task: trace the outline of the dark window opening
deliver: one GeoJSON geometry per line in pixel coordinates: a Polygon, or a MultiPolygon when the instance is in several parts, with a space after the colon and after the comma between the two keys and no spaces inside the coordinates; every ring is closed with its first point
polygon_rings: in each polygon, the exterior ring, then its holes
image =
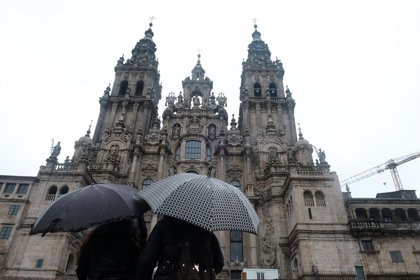
{"type": "Polygon", "coordinates": [[[309,206],[311,207],[315,206],[314,203],[314,199],[312,193],[309,191],[305,191],[303,195],[304,197],[304,202],[305,206],[309,206]]]}
{"type": "Polygon", "coordinates": [[[361,243],[362,243],[363,251],[368,252],[373,252],[374,250],[373,244],[371,240],[362,240],[361,243]]]}
{"type": "Polygon", "coordinates": [[[118,95],[125,95],[126,92],[128,88],[128,81],[123,81],[120,83],[119,90],[119,91],[118,95]]]}
{"type": "Polygon", "coordinates": [[[367,279],[365,277],[364,269],[363,266],[355,266],[356,273],[357,277],[357,280],[363,280],[367,279]]]}
{"type": "Polygon", "coordinates": [[[401,252],[402,251],[390,251],[391,258],[392,262],[399,263],[404,262],[401,252]]]}
{"type": "Polygon", "coordinates": [[[57,192],[57,187],[55,186],[51,186],[48,191],[48,194],[54,194],[54,196],[57,192]]]}
{"type": "Polygon", "coordinates": [[[62,195],[68,193],[69,189],[69,187],[67,186],[62,186],[60,189],[60,190],[59,194],[62,195]]]}
{"type": "Polygon", "coordinates": [[[43,266],[44,259],[37,259],[36,262],[35,267],[38,268],[42,268],[43,266]]]}
{"type": "Polygon", "coordinates": [[[233,280],[236,279],[241,279],[241,275],[242,271],[240,270],[232,270],[231,273],[231,278],[229,278],[233,280]]]}
{"type": "Polygon", "coordinates": [[[312,218],[312,213],[311,208],[308,208],[308,210],[309,218],[312,219],[313,217],[312,218]]]}
{"type": "Polygon", "coordinates": [[[11,233],[12,229],[12,227],[10,226],[3,226],[0,230],[0,239],[8,239],[11,233]]]}
{"type": "Polygon", "coordinates": [[[180,159],[180,145],[178,145],[175,152],[175,160],[179,161],[180,159]]]}
{"type": "Polygon", "coordinates": [[[326,207],[325,197],[323,193],[321,191],[317,191],[315,194],[316,204],[319,207],[326,207]]]}
{"type": "Polygon", "coordinates": [[[370,208],[369,210],[369,214],[370,218],[376,221],[379,221],[380,219],[380,213],[378,209],[376,208],[370,208]]]}
{"type": "Polygon", "coordinates": [[[20,184],[17,191],[17,194],[26,194],[28,190],[29,186],[29,184],[20,184]]]}
{"type": "Polygon", "coordinates": [[[276,83],[270,83],[269,88],[271,98],[272,97],[277,97],[277,88],[275,84],[276,83]]]}
{"type": "Polygon", "coordinates": [[[20,208],[20,205],[11,205],[9,208],[8,215],[17,215],[18,212],[20,208]]]}
{"type": "Polygon", "coordinates": [[[262,93],[261,92],[261,85],[259,83],[255,83],[254,86],[254,96],[257,97],[261,97],[262,93]]]}
{"type": "Polygon", "coordinates": [[[233,262],[237,261],[242,262],[243,262],[243,239],[242,232],[240,231],[231,231],[230,234],[230,261],[233,262]]]}
{"type": "Polygon", "coordinates": [[[142,96],[143,91],[144,87],[144,82],[142,81],[138,81],[136,84],[135,95],[138,96],[142,96]]]}
{"type": "Polygon", "coordinates": [[[368,218],[367,212],[366,209],[362,208],[358,208],[355,210],[356,218],[359,220],[367,220],[368,218]]]}
{"type": "Polygon", "coordinates": [[[390,222],[394,219],[393,218],[392,210],[388,208],[383,208],[382,211],[382,215],[384,222],[390,222]]]}
{"type": "Polygon", "coordinates": [[[419,214],[417,209],[409,208],[407,212],[408,214],[409,219],[415,221],[420,221],[420,219],[419,214]]]}
{"type": "Polygon", "coordinates": [[[400,208],[396,208],[398,209],[395,209],[395,217],[400,221],[407,221],[407,217],[404,209],[400,208]]]}
{"type": "Polygon", "coordinates": [[[196,171],[193,170],[189,171],[187,173],[199,175],[200,174],[196,171]]]}
{"type": "Polygon", "coordinates": [[[4,190],[4,193],[8,193],[9,194],[14,192],[16,185],[15,183],[6,183],[4,190]]]}

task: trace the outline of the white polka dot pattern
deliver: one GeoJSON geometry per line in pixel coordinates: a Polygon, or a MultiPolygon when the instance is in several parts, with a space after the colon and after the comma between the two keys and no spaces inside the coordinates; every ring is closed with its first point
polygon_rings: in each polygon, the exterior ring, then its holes
{"type": "Polygon", "coordinates": [[[191,223],[211,231],[226,230],[235,230],[256,233],[259,219],[252,205],[248,199],[240,190],[229,184],[215,178],[210,178],[205,176],[186,173],[182,173],[158,181],[145,188],[137,194],[147,202],[155,213],[171,216],[191,223]]]}

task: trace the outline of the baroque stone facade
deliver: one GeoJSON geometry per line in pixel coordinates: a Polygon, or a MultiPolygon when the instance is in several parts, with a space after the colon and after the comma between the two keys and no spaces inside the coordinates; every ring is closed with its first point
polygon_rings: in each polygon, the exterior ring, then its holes
{"type": "MultiPolygon", "coordinates": [[[[240,278],[243,268],[277,268],[281,279],[410,279],[420,279],[419,234],[419,216],[420,202],[412,192],[410,197],[381,197],[374,199],[352,199],[349,192],[342,194],[336,173],[331,172],[323,150],[315,150],[318,159],[313,163],[313,147],[296,128],[294,116],[295,103],[291,90],[283,85],[284,68],[280,60],[271,60],[271,54],[256,25],[248,49],[248,56],[242,65],[239,117],[230,119],[226,110],[227,97],[222,93],[216,94],[212,91],[213,83],[206,75],[199,56],[190,76],[182,81],[183,90],[178,94],[171,92],[166,98],[165,108],[160,120],[157,107],[162,91],[151,24],[143,39],[136,44],[129,59],[120,58],[115,67],[115,80],[112,86],[108,86],[100,100],[100,111],[93,137],[90,130],[75,143],[74,156],[63,163],[58,163],[59,144],[35,177],[0,177],[4,186],[20,179],[27,186],[24,196],[18,197],[18,191],[2,190],[0,248],[2,279],[73,279],[81,234],[65,233],[29,236],[30,226],[45,207],[61,195],[94,182],[127,184],[139,189],[155,180],[177,173],[188,172],[212,176],[228,182],[242,190],[255,206],[261,220],[258,235],[236,232],[217,232],[226,262],[221,278],[240,278]],[[20,204],[19,216],[7,214],[11,203],[20,204]]],[[[150,231],[158,218],[148,212],[145,217],[150,231]]]]}

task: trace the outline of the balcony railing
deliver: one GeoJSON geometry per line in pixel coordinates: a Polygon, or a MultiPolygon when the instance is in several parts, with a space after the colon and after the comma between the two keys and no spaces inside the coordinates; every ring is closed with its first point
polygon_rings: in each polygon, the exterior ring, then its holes
{"type": "Polygon", "coordinates": [[[364,220],[358,221],[354,220],[350,222],[350,228],[351,232],[358,235],[362,233],[397,233],[416,234],[420,234],[420,222],[393,222],[371,221],[367,221],[369,220],[363,221],[364,220]]]}

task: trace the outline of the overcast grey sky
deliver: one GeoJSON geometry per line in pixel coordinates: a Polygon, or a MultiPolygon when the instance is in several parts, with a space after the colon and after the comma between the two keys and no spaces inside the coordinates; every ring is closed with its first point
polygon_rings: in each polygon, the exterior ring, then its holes
{"type": "MultiPolygon", "coordinates": [[[[254,16],[263,39],[269,46],[273,59],[277,57],[282,60],[285,71],[284,81],[290,88],[296,101],[295,118],[301,125],[304,137],[314,145],[326,151],[327,160],[341,180],[395,158],[420,151],[420,85],[419,81],[420,67],[420,1],[158,1],[41,1],[1,1],[0,6],[0,124],[2,131],[0,157],[0,174],[34,176],[50,154],[51,140],[61,141],[62,147],[59,162],[72,155],[74,142],[85,134],[91,119],[94,127],[99,113],[99,99],[108,83],[113,83],[114,67],[122,53],[128,58],[136,42],[143,37],[151,16],[156,17],[153,28],[164,96],[159,104],[161,113],[164,108],[164,99],[170,91],[178,92],[182,89],[181,82],[195,65],[199,48],[202,55],[201,60],[207,76],[214,81],[214,93],[224,92],[228,99],[228,113],[237,115],[239,107],[239,91],[242,60],[247,57],[247,46],[251,41],[254,16]]],[[[373,197],[377,192],[394,191],[391,174],[387,171],[350,186],[354,197],[373,197]]],[[[405,189],[415,189],[420,197],[420,158],[397,167],[405,189]]]]}

